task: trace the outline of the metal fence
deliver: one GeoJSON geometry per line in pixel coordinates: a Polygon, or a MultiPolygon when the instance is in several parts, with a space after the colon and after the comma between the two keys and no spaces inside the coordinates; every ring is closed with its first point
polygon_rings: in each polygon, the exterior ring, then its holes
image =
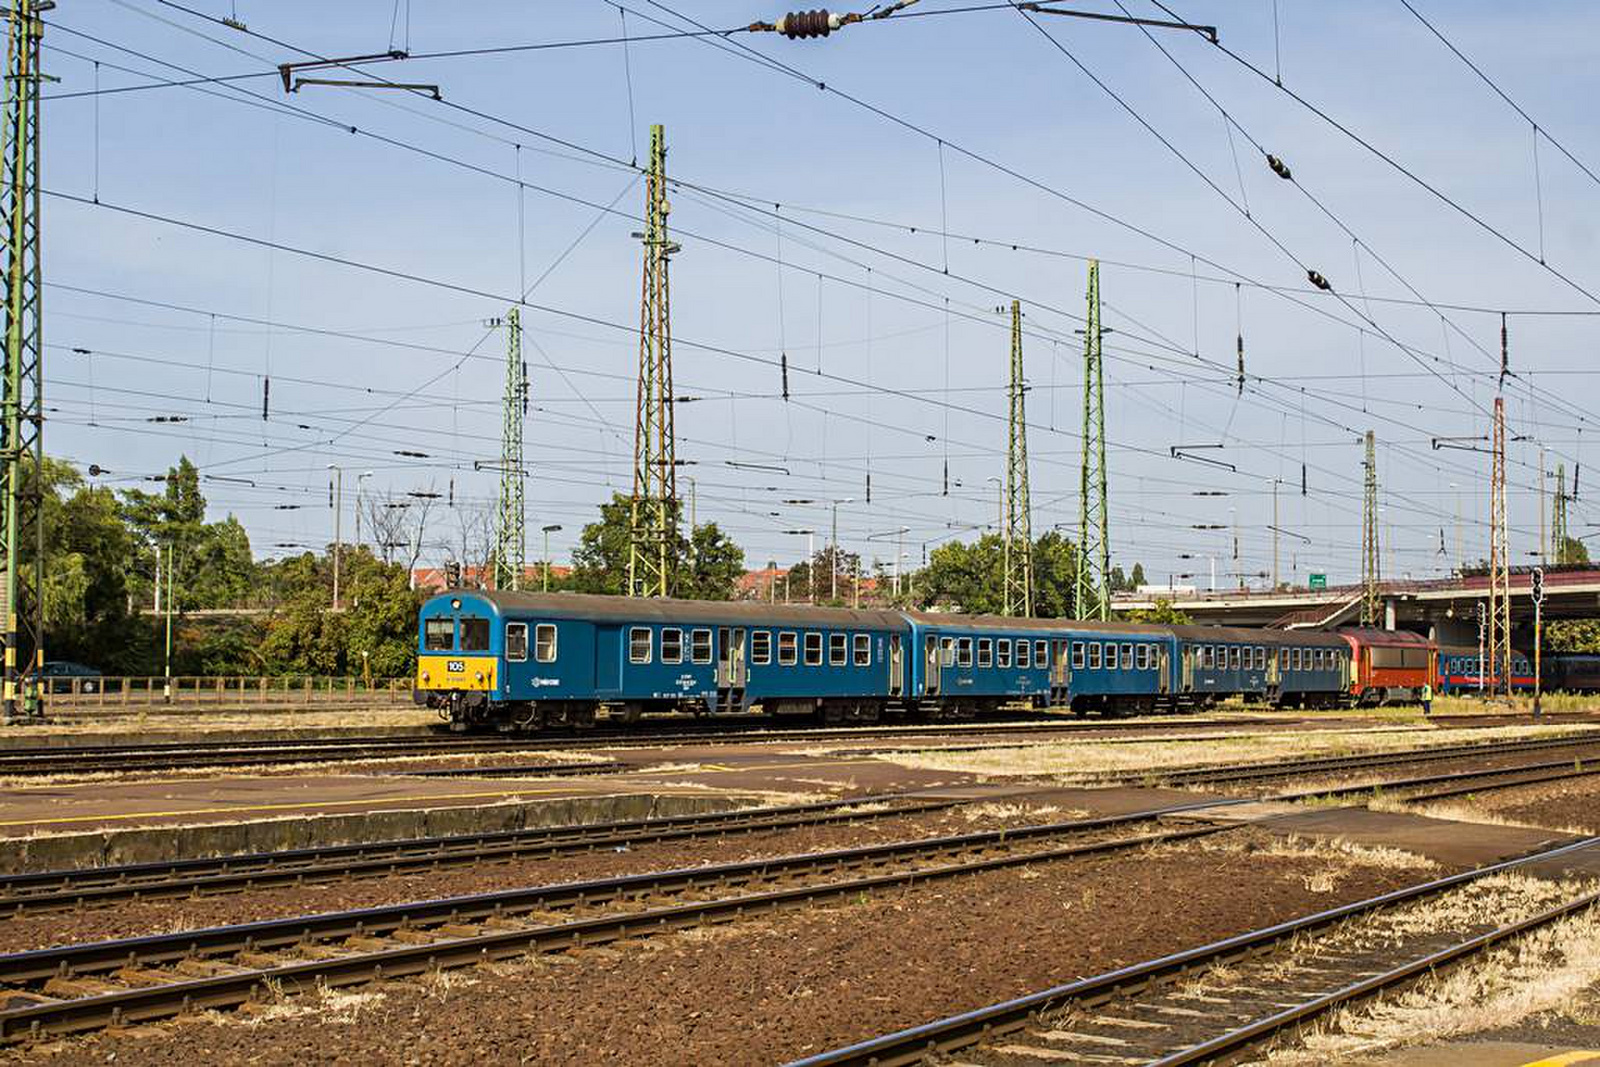
{"type": "Polygon", "coordinates": [[[161,676],[116,676],[48,679],[47,706],[81,708],[129,706],[232,706],[247,705],[410,704],[413,681],[409,678],[366,680],[359,676],[175,676],[169,680],[161,676]]]}

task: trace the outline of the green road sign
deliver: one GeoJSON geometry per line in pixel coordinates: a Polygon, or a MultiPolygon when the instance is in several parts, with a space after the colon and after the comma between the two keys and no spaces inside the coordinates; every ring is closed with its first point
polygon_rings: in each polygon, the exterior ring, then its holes
{"type": "Polygon", "coordinates": [[[1309,589],[1314,591],[1319,590],[1325,590],[1327,587],[1327,577],[1325,573],[1313,573],[1309,575],[1308,584],[1309,589]]]}

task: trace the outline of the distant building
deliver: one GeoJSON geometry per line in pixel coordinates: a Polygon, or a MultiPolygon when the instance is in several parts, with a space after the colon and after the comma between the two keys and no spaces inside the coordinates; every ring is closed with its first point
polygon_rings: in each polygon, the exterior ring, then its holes
{"type": "MultiPolygon", "coordinates": [[[[450,587],[445,567],[417,567],[411,573],[411,582],[414,589],[430,592],[440,592],[450,587]]],[[[489,588],[492,566],[463,566],[458,587],[472,589],[489,588]]],[[[535,590],[540,589],[543,581],[543,566],[536,563],[527,565],[524,570],[523,589],[535,590]]],[[[572,570],[571,566],[551,564],[550,577],[553,583],[569,576],[572,570]]]]}

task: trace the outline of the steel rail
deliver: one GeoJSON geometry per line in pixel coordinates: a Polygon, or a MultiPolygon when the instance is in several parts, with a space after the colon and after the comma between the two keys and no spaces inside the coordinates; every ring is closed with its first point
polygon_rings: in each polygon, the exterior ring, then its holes
{"type": "Polygon", "coordinates": [[[898,1067],[966,1048],[1027,1026],[1046,1012],[1071,1004],[1098,1004],[1130,992],[1136,992],[1199,967],[1213,967],[1265,951],[1296,935],[1327,929],[1345,920],[1436,895],[1495,874],[1571,854],[1600,844],[1600,837],[1589,837],[1544,851],[1458,873],[1168,955],[793,1061],[787,1067],[898,1067]]]}
{"type": "Polygon", "coordinates": [[[515,858],[535,858],[658,842],[924,814],[956,807],[964,801],[950,799],[908,800],[904,794],[879,794],[838,801],[648,819],[415,838],[190,859],[0,875],[0,918],[125,900],[146,901],[224,891],[268,888],[515,858]],[[870,804],[887,805],[872,811],[852,810],[870,804]]]}
{"type": "Polygon", "coordinates": [[[1206,1062],[1274,1036],[1280,1032],[1349,1002],[1369,996],[1462,961],[1466,958],[1510,939],[1576,915],[1600,903],[1600,893],[1590,893],[1516,922],[1508,924],[1405,963],[1378,975],[1366,978],[1292,1008],[1238,1027],[1209,1040],[1152,1061],[1149,1067],[1167,1067],[1206,1062]]]}
{"type": "Polygon", "coordinates": [[[1010,720],[991,723],[953,722],[887,726],[792,728],[746,722],[712,726],[699,721],[680,730],[656,728],[662,732],[642,733],[636,728],[614,727],[562,733],[486,737],[445,734],[392,737],[346,737],[291,739],[252,739],[222,742],[158,742],[136,745],[0,748],[0,777],[91,771],[145,770],[221,766],[250,766],[284,762],[395,758],[495,751],[513,752],[530,747],[550,750],[683,745],[701,743],[754,743],[920,736],[959,733],[1051,733],[1138,732],[1189,728],[1259,727],[1268,719],[1205,720],[1170,723],[1142,722],[1095,722],[1042,715],[1035,720],[1010,720]]]}
{"type": "MultiPolygon", "coordinates": [[[[1559,766],[1569,768],[1560,772],[1501,782],[1488,782],[1473,786],[1459,787],[1393,798],[1403,803],[1421,803],[1430,801],[1518,787],[1528,785],[1534,785],[1600,774],[1600,763],[1590,768],[1572,769],[1569,763],[1548,765],[1552,768],[1559,766]]],[[[1530,770],[1534,768],[1517,768],[1517,770],[1530,770]]]]}
{"type": "Polygon", "coordinates": [[[1548,738],[1389,750],[1349,756],[1311,758],[1271,764],[1250,764],[1242,766],[1189,767],[1166,770],[1156,768],[1137,776],[1122,775],[1107,779],[1105,784],[1142,782],[1153,779],[1167,785],[1216,785],[1295,776],[1322,772],[1422,762],[1434,762],[1487,755],[1512,754],[1549,749],[1600,746],[1600,732],[1548,738]]]}
{"type": "MultiPolygon", "coordinates": [[[[1230,827],[1208,826],[1051,848],[1029,849],[901,870],[880,871],[896,846],[794,858],[826,875],[866,867],[869,873],[858,876],[512,929],[460,935],[458,924],[476,917],[503,924],[508,916],[542,910],[561,903],[591,904],[634,898],[663,888],[686,889],[737,882],[736,869],[772,876],[778,864],[743,864],[550,887],[530,901],[528,892],[479,895],[395,908],[373,909],[0,956],[0,981],[14,986],[212,956],[224,948],[257,956],[338,935],[370,941],[386,934],[412,936],[404,943],[328,958],[244,968],[202,978],[154,984],[0,1011],[0,1041],[159,1018],[195,1009],[237,1006],[275,988],[299,990],[318,984],[334,986],[423,973],[543,951],[568,949],[762,914],[781,908],[809,906],[821,900],[993,870],[1136,848],[1223,832],[1230,827]],[[445,936],[432,940],[419,922],[428,918],[445,922],[445,936]]],[[[918,843],[933,858],[952,851],[943,842],[990,837],[990,846],[1043,837],[1046,826],[1031,835],[980,834],[918,843]]]]}

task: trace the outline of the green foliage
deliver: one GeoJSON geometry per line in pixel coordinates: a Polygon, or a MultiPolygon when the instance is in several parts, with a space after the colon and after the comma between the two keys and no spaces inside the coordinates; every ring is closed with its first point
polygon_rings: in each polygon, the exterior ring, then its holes
{"type": "MultiPolygon", "coordinates": [[[[721,600],[731,599],[744,567],[744,552],[713,523],[696,526],[690,539],[679,533],[674,543],[668,546],[669,585],[674,596],[696,599],[721,600]]],[[[631,544],[631,499],[619,493],[601,507],[601,519],[584,527],[579,543],[573,551],[573,573],[563,586],[574,591],[626,595],[631,544]]]]}
{"type": "MultiPolygon", "coordinates": [[[[1004,606],[1004,541],[1000,535],[989,533],[972,542],[950,542],[931,551],[928,565],[915,575],[915,599],[924,607],[941,607],[975,614],[999,614],[1004,606]]],[[[1034,542],[1034,614],[1039,617],[1071,617],[1076,569],[1075,545],[1057,531],[1047,532],[1034,542]]]]}
{"type": "Polygon", "coordinates": [[[123,515],[141,559],[152,560],[148,568],[139,567],[133,590],[136,600],[153,602],[154,551],[161,549],[164,567],[170,550],[173,600],[180,610],[239,606],[249,597],[258,577],[247,536],[242,526],[231,516],[215,524],[205,522],[206,505],[197,468],[185,457],[181,457],[177,466],[168,469],[162,494],[152,494],[136,489],[123,492],[123,515]]]}
{"type": "Polygon", "coordinates": [[[1587,564],[1591,562],[1588,548],[1581,540],[1571,537],[1566,537],[1558,549],[1555,562],[1559,564],[1587,564]]]}
{"type": "Polygon", "coordinates": [[[1546,623],[1544,627],[1544,646],[1551,652],[1600,654],[1600,619],[1581,619],[1577,620],[1559,620],[1546,623]]]}
{"type": "Polygon", "coordinates": [[[1168,598],[1157,598],[1151,609],[1134,609],[1123,614],[1126,621],[1135,622],[1175,625],[1193,624],[1192,618],[1185,613],[1175,608],[1168,598]]]}
{"type": "Polygon", "coordinates": [[[859,571],[861,561],[859,555],[833,546],[823,546],[812,559],[800,562],[789,570],[788,595],[791,601],[813,601],[813,578],[815,581],[815,603],[823,605],[842,606],[853,601],[852,581],[859,571]]]}

